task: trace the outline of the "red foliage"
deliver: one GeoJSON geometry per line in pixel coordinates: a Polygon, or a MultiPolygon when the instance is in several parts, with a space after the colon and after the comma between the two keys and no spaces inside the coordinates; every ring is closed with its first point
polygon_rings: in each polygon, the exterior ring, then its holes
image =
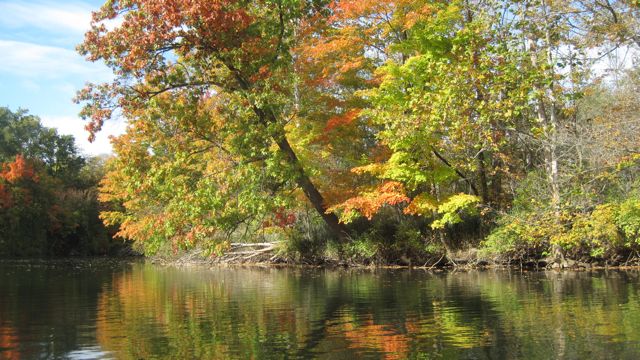
{"type": "Polygon", "coordinates": [[[273,225],[282,228],[290,227],[296,222],[297,218],[294,213],[287,212],[285,208],[281,207],[275,213],[273,221],[273,225]]]}
{"type": "Polygon", "coordinates": [[[280,207],[274,212],[273,217],[262,222],[262,227],[265,228],[276,227],[285,228],[293,226],[297,220],[297,216],[292,212],[287,212],[286,208],[280,207]]]}
{"type": "MultiPolygon", "coordinates": [[[[161,79],[173,68],[172,61],[166,58],[168,53],[196,61],[203,60],[208,63],[213,53],[218,58],[235,58],[246,63],[252,63],[273,57],[272,53],[279,47],[277,36],[267,37],[262,33],[256,34],[251,25],[259,21],[244,2],[233,0],[132,0],[128,1],[109,1],[98,11],[94,13],[91,28],[85,35],[84,43],[80,47],[80,52],[91,61],[104,60],[114,64],[116,76],[130,74],[139,79],[146,77],[149,85],[161,79]],[[117,18],[123,21],[118,26],[109,30],[104,22],[117,18]]],[[[87,101],[93,104],[84,108],[81,115],[91,121],[85,128],[90,132],[90,140],[95,139],[95,133],[101,130],[104,121],[112,117],[114,106],[122,109],[125,115],[129,110],[145,106],[140,98],[123,96],[122,90],[127,88],[119,78],[112,83],[99,85],[89,85],[77,94],[75,102],[87,101]]],[[[257,78],[269,76],[269,68],[263,68],[256,74],[257,78]]]]}

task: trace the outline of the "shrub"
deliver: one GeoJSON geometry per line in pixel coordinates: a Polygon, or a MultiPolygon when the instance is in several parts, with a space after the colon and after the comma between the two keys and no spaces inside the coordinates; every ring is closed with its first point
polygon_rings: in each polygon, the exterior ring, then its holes
{"type": "Polygon", "coordinates": [[[625,237],[626,245],[629,246],[640,245],[640,198],[633,197],[621,203],[617,214],[615,217],[615,222],[625,237]]]}

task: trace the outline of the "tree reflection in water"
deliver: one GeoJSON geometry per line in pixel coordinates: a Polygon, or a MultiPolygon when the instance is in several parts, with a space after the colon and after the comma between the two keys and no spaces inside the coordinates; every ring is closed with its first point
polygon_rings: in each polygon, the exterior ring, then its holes
{"type": "Polygon", "coordinates": [[[640,310],[637,272],[549,273],[511,273],[507,271],[480,271],[433,274],[421,271],[397,270],[339,270],[250,268],[184,269],[160,267],[150,264],[135,263],[101,266],[0,264],[0,359],[15,359],[44,357],[61,358],[104,357],[129,359],[154,358],[250,359],[311,358],[344,359],[521,358],[525,359],[634,358],[640,358],[640,310]]]}
{"type": "Polygon", "coordinates": [[[367,357],[390,359],[425,358],[586,357],[632,356],[638,351],[623,344],[637,344],[640,339],[636,273],[585,274],[483,272],[432,274],[415,271],[363,271],[353,270],[331,271],[291,269],[232,269],[196,270],[160,269],[149,266],[137,266],[114,279],[113,285],[102,293],[98,302],[98,339],[102,347],[133,358],[145,358],[153,356],[215,358],[301,358],[320,357],[349,359],[367,357]]]}

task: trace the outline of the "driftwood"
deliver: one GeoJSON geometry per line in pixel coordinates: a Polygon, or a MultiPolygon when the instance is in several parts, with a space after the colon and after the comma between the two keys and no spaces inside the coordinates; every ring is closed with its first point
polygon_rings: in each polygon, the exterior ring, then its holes
{"type": "Polygon", "coordinates": [[[219,258],[220,261],[232,263],[233,262],[257,261],[263,256],[265,261],[273,262],[278,259],[278,254],[273,254],[277,248],[278,242],[269,242],[265,243],[231,243],[231,250],[219,258]]]}
{"type": "Polygon", "coordinates": [[[267,242],[265,243],[231,243],[230,245],[232,248],[237,247],[267,247],[274,246],[278,244],[278,242],[267,242]]]}

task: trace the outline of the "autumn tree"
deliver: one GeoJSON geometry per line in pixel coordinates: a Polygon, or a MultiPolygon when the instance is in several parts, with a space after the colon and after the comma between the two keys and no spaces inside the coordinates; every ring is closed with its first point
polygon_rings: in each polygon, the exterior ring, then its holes
{"type": "MultiPolygon", "coordinates": [[[[342,1],[336,3],[336,13],[350,14],[333,24],[333,33],[325,44],[344,44],[354,33],[370,31],[369,40],[401,28],[400,36],[390,37],[368,50],[366,44],[349,42],[347,54],[359,53],[352,48],[359,46],[361,56],[369,60],[380,59],[374,73],[378,82],[373,88],[359,91],[369,102],[358,118],[373,124],[373,133],[380,145],[388,147],[390,154],[353,169],[354,174],[378,177],[377,185],[362,188],[359,194],[332,208],[341,212],[342,221],[350,221],[360,216],[371,218],[386,205],[403,207],[405,213],[431,218],[433,229],[444,229],[463,220],[460,214],[477,212],[477,203],[487,212],[498,214],[509,208],[523,177],[530,173],[543,171],[547,189],[541,197],[556,224],[548,227],[557,229],[567,226],[562,214],[573,211],[565,207],[576,198],[571,185],[578,179],[572,174],[594,171],[573,167],[584,160],[575,160],[574,155],[583,156],[573,136],[590,137],[576,129],[588,132],[593,129],[575,117],[585,103],[578,100],[591,88],[597,59],[592,54],[606,52],[613,48],[634,46],[633,35],[637,26],[634,15],[638,8],[623,2],[513,2],[503,1],[404,2],[376,4],[342,1]]],[[[558,241],[550,240],[556,256],[563,256],[558,241]]],[[[350,55],[348,64],[364,63],[358,56],[350,55]]]]}
{"type": "Polygon", "coordinates": [[[618,236],[620,225],[616,220],[621,197],[634,202],[635,177],[630,176],[638,166],[628,149],[635,148],[635,140],[619,135],[617,146],[611,146],[609,140],[613,134],[633,134],[634,118],[631,114],[636,105],[632,102],[623,101],[622,88],[628,87],[633,74],[622,69],[609,67],[605,61],[608,55],[617,50],[628,53],[631,63],[638,44],[633,40],[637,30],[637,4],[623,1],[533,1],[513,4],[511,13],[522,31],[514,33],[521,39],[520,51],[529,58],[521,63],[521,68],[532,74],[529,92],[529,105],[522,114],[533,120],[525,145],[535,151],[527,177],[515,183],[515,199],[512,212],[502,218],[499,230],[489,239],[488,243],[510,243],[523,252],[539,253],[541,248],[549,247],[556,262],[564,259],[565,252],[571,251],[574,258],[584,251],[593,256],[614,258],[619,252],[634,246],[632,242],[625,242],[618,236]],[[610,101],[619,104],[604,113],[600,112],[611,106],[610,101]],[[626,195],[621,195],[620,186],[628,191],[626,195]],[[622,148],[627,148],[627,154],[620,153],[622,148]],[[616,124],[610,123],[616,117],[616,124]]]}
{"type": "MultiPolygon", "coordinates": [[[[114,115],[114,110],[118,109],[122,115],[135,122],[149,102],[164,95],[180,98],[190,108],[217,107],[219,132],[212,131],[211,123],[196,124],[206,146],[212,146],[237,158],[240,163],[264,164],[269,161],[287,175],[283,178],[283,186],[294,184],[300,188],[321,217],[337,237],[344,238],[347,233],[334,214],[328,212],[324,198],[311,178],[289,140],[287,124],[296,114],[295,76],[291,51],[297,25],[322,8],[322,3],[311,1],[213,1],[109,1],[94,15],[92,26],[79,50],[93,61],[102,60],[114,70],[115,80],[109,84],[91,85],[79,94],[78,99],[86,102],[82,115],[91,119],[88,129],[92,132],[98,131],[104,121],[114,115]],[[104,22],[115,18],[123,20],[117,28],[109,29],[104,22]],[[207,98],[215,98],[214,105],[207,104],[207,98]]],[[[178,117],[181,126],[190,120],[185,117],[178,117]]]]}
{"type": "Polygon", "coordinates": [[[252,155],[248,144],[236,136],[245,123],[225,130],[221,126],[224,120],[214,107],[193,107],[179,95],[163,94],[150,101],[149,105],[129,128],[127,133],[114,141],[115,157],[108,162],[108,171],[101,187],[101,200],[119,205],[111,211],[103,213],[102,217],[109,224],[120,225],[120,237],[134,239],[149,253],[156,252],[168,241],[175,251],[203,244],[208,250],[223,250],[234,232],[242,230],[253,235],[276,209],[288,205],[288,193],[293,189],[287,182],[288,174],[281,165],[281,157],[261,153],[252,155]],[[229,149],[246,152],[247,156],[231,153],[229,149]]]}
{"type": "MultiPolygon", "coordinates": [[[[474,213],[477,203],[498,208],[509,202],[509,196],[504,194],[503,181],[524,170],[512,157],[518,140],[518,127],[531,128],[529,121],[519,121],[519,117],[528,100],[529,73],[522,71],[523,54],[513,49],[515,41],[503,38],[515,25],[501,20],[501,8],[482,7],[462,1],[426,3],[415,1],[386,4],[388,14],[379,23],[376,34],[388,34],[382,44],[374,47],[383,53],[363,49],[363,53],[381,58],[375,71],[376,85],[359,93],[368,100],[367,108],[361,113],[361,118],[368,119],[379,146],[387,148],[387,156],[372,158],[352,170],[355,174],[372,176],[380,181],[358,195],[335,207],[342,211],[343,220],[347,221],[361,215],[370,218],[385,205],[405,204],[404,213],[431,218],[433,227],[438,229],[461,222],[460,213],[474,213]]],[[[359,12],[352,12],[341,33],[332,37],[338,41],[360,18],[359,12]]],[[[373,21],[361,25],[370,28],[373,21]]],[[[352,2],[340,2],[345,7],[352,2]]]]}

